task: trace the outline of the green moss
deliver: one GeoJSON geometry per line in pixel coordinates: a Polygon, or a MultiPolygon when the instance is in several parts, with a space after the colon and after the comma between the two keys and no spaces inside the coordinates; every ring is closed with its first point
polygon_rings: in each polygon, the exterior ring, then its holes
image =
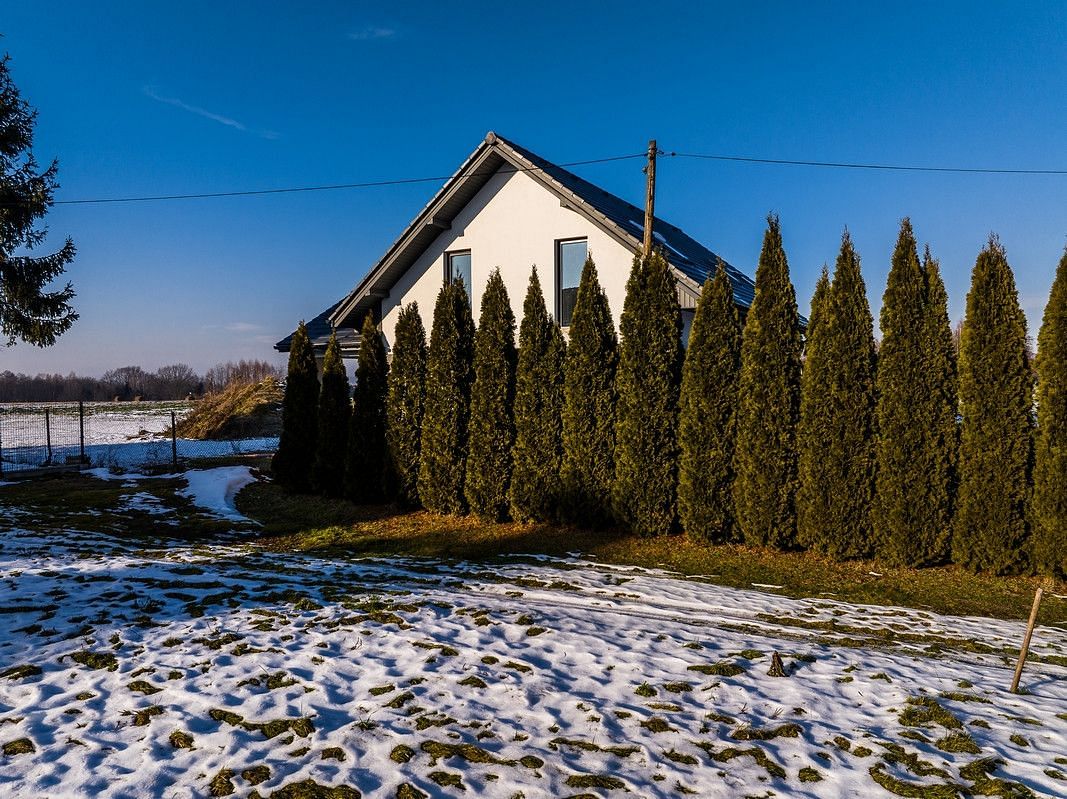
{"type": "Polygon", "coordinates": [[[431,757],[431,767],[437,765],[438,760],[453,757],[458,757],[470,763],[506,765],[514,765],[516,761],[498,758],[486,750],[469,743],[452,744],[435,741],[425,741],[419,747],[431,757]]]}
{"type": "Polygon", "coordinates": [[[1018,746],[1022,747],[1026,747],[1031,746],[1029,742],[1023,735],[1017,734],[1012,734],[1009,738],[1010,741],[1018,746]]]}
{"type": "Polygon", "coordinates": [[[403,764],[409,762],[415,755],[415,750],[405,745],[401,744],[394,747],[390,753],[390,758],[394,763],[403,764]]]}
{"type": "Polygon", "coordinates": [[[755,762],[766,770],[771,776],[784,779],[786,775],[786,770],[770,759],[763,750],[755,746],[742,749],[731,747],[716,752],[712,744],[705,742],[697,742],[694,744],[703,750],[716,762],[727,762],[740,757],[751,757],[755,762]]]}
{"type": "Polygon", "coordinates": [[[414,699],[415,697],[414,693],[410,691],[405,691],[395,697],[385,705],[385,707],[395,709],[400,709],[408,702],[414,699]]]}
{"type": "Polygon", "coordinates": [[[71,659],[80,664],[94,670],[105,669],[109,671],[116,671],[118,667],[118,662],[115,656],[110,653],[102,653],[83,650],[71,654],[71,659]]]}
{"type": "Polygon", "coordinates": [[[24,664],[8,668],[0,673],[0,679],[20,680],[35,676],[42,675],[42,669],[36,665],[28,664],[24,664]]]}
{"type": "Polygon", "coordinates": [[[314,731],[314,726],[311,718],[281,719],[260,723],[245,721],[243,716],[226,710],[218,709],[213,709],[208,713],[213,720],[239,727],[251,732],[261,731],[266,739],[271,739],[287,732],[291,732],[301,737],[309,737],[314,731]]]}
{"type": "Polygon", "coordinates": [[[459,682],[460,685],[482,689],[487,688],[487,683],[483,680],[475,675],[470,675],[459,682]]]}
{"type": "MultiPolygon", "coordinates": [[[[288,784],[270,794],[266,799],[362,799],[359,790],[344,785],[336,786],[326,786],[320,785],[313,780],[309,779],[288,784]]],[[[248,799],[255,799],[259,794],[254,794],[248,799]]]]}
{"type": "Polygon", "coordinates": [[[548,632],[547,628],[536,626],[532,626],[526,630],[525,636],[530,637],[534,637],[542,634],[548,632]]]}
{"type": "Polygon", "coordinates": [[[968,693],[961,691],[944,691],[939,694],[939,698],[960,702],[973,702],[989,704],[990,700],[984,697],[972,693],[968,693]]]}
{"type": "Polygon", "coordinates": [[[260,765],[244,769],[241,773],[242,779],[254,786],[259,784],[270,778],[271,771],[269,767],[265,765],[260,765]]]}
{"type": "Polygon", "coordinates": [[[806,783],[810,783],[822,781],[823,778],[820,772],[811,767],[802,767],[799,772],[799,781],[806,783]]]}
{"type": "Polygon", "coordinates": [[[338,747],[326,747],[321,754],[321,760],[326,760],[331,759],[343,762],[346,760],[346,756],[342,748],[338,747]]]}
{"type": "Polygon", "coordinates": [[[653,697],[657,695],[657,690],[647,683],[643,683],[635,689],[635,694],[642,697],[653,697]]]}
{"type": "Polygon", "coordinates": [[[373,696],[378,696],[395,691],[395,686],[391,684],[369,688],[369,693],[373,696]]]}
{"type": "Polygon", "coordinates": [[[962,787],[951,783],[933,784],[920,784],[910,783],[899,779],[887,773],[884,769],[884,764],[879,763],[869,768],[869,774],[876,783],[891,793],[903,797],[910,797],[914,799],[958,799],[962,791],[962,787]]]}
{"type": "Polygon", "coordinates": [[[796,723],[787,723],[777,727],[769,728],[742,727],[732,732],[731,737],[737,740],[750,741],[765,741],[780,737],[797,738],[803,729],[796,723]]]}
{"type": "Polygon", "coordinates": [[[435,771],[428,774],[428,778],[436,784],[443,787],[455,787],[461,790],[466,790],[462,782],[460,774],[451,773],[440,771],[435,771]]]}
{"type": "Polygon", "coordinates": [[[570,775],[564,782],[568,787],[577,788],[598,788],[611,790],[618,789],[625,789],[626,785],[623,781],[617,778],[607,775],[581,774],[570,775]]]}
{"type": "Polygon", "coordinates": [[[664,752],[664,757],[673,762],[685,765],[697,765],[699,761],[693,756],[685,753],[679,752],[672,748],[669,750],[664,752]]]}
{"type": "Polygon", "coordinates": [[[403,783],[397,787],[396,799],[429,799],[428,795],[413,786],[409,783],[403,783]]]}
{"type": "Polygon", "coordinates": [[[641,747],[635,746],[604,746],[591,742],[582,740],[559,737],[550,740],[549,745],[554,748],[561,746],[565,746],[572,747],[591,752],[606,752],[614,755],[618,757],[627,757],[639,751],[641,747]]]}
{"type": "Polygon", "coordinates": [[[691,683],[682,681],[677,681],[664,684],[663,686],[664,690],[673,693],[680,693],[692,691],[693,687],[691,683]]]}
{"type": "Polygon", "coordinates": [[[853,755],[859,758],[863,758],[871,756],[874,752],[870,748],[863,746],[856,746],[852,751],[853,755]]]}
{"type": "Polygon", "coordinates": [[[125,711],[122,715],[134,715],[133,726],[147,726],[153,717],[164,714],[164,709],[158,705],[153,705],[146,708],[138,710],[132,713],[125,711]]]}
{"type": "Polygon", "coordinates": [[[653,717],[641,722],[640,726],[647,729],[653,733],[660,733],[672,731],[674,730],[664,719],[657,717],[653,717]]]}
{"type": "Polygon", "coordinates": [[[2,747],[2,751],[4,755],[9,757],[24,754],[34,753],[36,748],[30,739],[24,737],[4,743],[2,747]]]}
{"type": "Polygon", "coordinates": [[[530,769],[537,769],[544,766],[544,760],[532,755],[527,755],[520,758],[518,762],[524,767],[530,769]]]}
{"type": "Polygon", "coordinates": [[[127,685],[128,690],[146,695],[151,695],[161,691],[162,690],[143,680],[134,680],[127,685]]]}

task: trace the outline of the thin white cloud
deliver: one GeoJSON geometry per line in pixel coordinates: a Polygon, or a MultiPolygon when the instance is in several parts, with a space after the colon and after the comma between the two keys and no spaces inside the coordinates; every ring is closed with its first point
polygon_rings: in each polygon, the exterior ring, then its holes
{"type": "Polygon", "coordinates": [[[262,326],[258,324],[247,322],[235,322],[226,325],[225,329],[230,332],[247,333],[255,332],[261,330],[262,326]]]}
{"type": "Polygon", "coordinates": [[[354,41],[368,41],[385,39],[389,39],[395,37],[396,33],[395,29],[378,26],[368,26],[358,31],[350,32],[348,38],[354,41]]]}
{"type": "Polygon", "coordinates": [[[268,130],[251,130],[243,123],[231,117],[215,113],[200,107],[185,102],[179,98],[159,94],[153,86],[145,86],[142,91],[146,96],[155,101],[178,108],[182,110],[207,119],[242,132],[249,132],[266,139],[273,140],[279,138],[279,133],[268,130]]]}

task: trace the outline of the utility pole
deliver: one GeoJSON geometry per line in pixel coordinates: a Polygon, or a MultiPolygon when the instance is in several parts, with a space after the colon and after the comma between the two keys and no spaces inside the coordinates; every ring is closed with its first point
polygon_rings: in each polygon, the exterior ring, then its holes
{"type": "Polygon", "coordinates": [[[655,197],[657,143],[654,139],[649,141],[648,154],[648,162],[644,170],[647,177],[643,246],[643,254],[646,259],[651,256],[653,243],[653,228],[655,197]]]}

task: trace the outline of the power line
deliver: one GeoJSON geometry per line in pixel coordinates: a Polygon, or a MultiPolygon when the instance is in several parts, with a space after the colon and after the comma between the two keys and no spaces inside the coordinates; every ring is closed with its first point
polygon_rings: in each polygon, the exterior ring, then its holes
{"type": "Polygon", "coordinates": [[[777,159],[696,153],[667,152],[661,154],[668,157],[675,157],[747,163],[869,170],[947,173],[987,174],[1040,175],[1067,175],[1067,170],[1045,169],[972,168],[968,167],[942,167],[884,164],[777,159]]]}
{"type": "MultiPolygon", "coordinates": [[[[252,190],[242,190],[185,194],[156,195],[104,198],[61,200],[54,201],[53,205],[74,205],[107,204],[237,197],[368,188],[444,181],[452,179],[453,175],[423,177],[364,182],[252,190]]],[[[611,162],[646,157],[645,153],[634,154],[576,161],[561,164],[557,166],[566,167],[611,162]]],[[[541,167],[516,167],[511,169],[480,173],[474,172],[462,174],[457,177],[490,176],[498,171],[510,173],[517,172],[543,171],[541,167]]]]}
{"type": "MultiPolygon", "coordinates": [[[[891,164],[781,159],[704,153],[676,152],[659,150],[659,156],[742,163],[861,170],[939,173],[1013,175],[1067,175],[1067,169],[1027,169],[925,166],[891,164]]],[[[438,175],[401,179],[250,190],[236,190],[213,192],[56,200],[53,205],[93,205],[240,197],[360,189],[448,181],[456,175],[438,175]]],[[[645,158],[646,152],[568,162],[556,166],[569,167],[645,158]]],[[[510,172],[545,171],[542,167],[516,167],[501,171],[510,172]]],[[[495,173],[468,172],[457,177],[488,176],[495,173]]]]}

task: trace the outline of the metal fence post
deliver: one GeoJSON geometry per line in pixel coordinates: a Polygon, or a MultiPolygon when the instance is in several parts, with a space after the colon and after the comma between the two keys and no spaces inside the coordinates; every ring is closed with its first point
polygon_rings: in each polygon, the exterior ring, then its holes
{"type": "Polygon", "coordinates": [[[46,440],[47,456],[46,463],[51,465],[52,461],[52,448],[50,422],[50,411],[46,407],[45,412],[46,440]]]}
{"type": "Polygon", "coordinates": [[[85,422],[84,401],[79,400],[79,433],[80,455],[80,464],[84,466],[86,462],[85,447],[85,422]]]}
{"type": "Polygon", "coordinates": [[[174,470],[176,471],[178,467],[178,462],[176,442],[176,413],[172,410],[170,414],[172,423],[171,434],[172,442],[172,465],[174,470]]]}

